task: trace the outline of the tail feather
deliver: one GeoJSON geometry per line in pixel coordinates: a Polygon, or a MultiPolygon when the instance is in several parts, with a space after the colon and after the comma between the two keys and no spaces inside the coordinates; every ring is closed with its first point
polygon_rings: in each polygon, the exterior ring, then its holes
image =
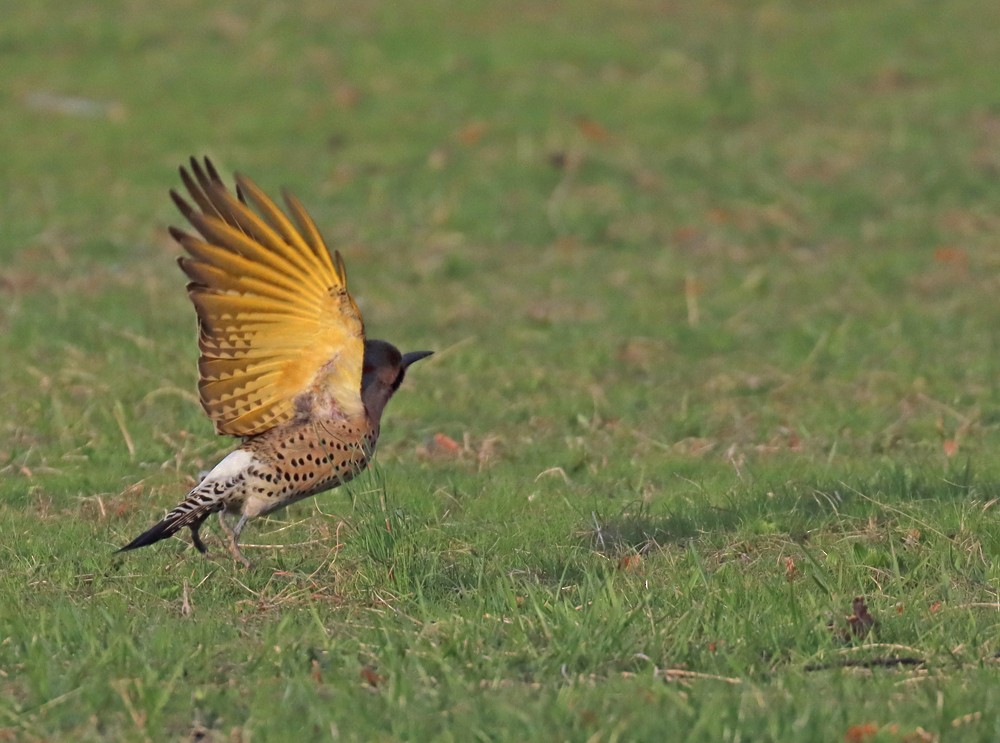
{"type": "Polygon", "coordinates": [[[149,529],[115,552],[118,553],[128,551],[153,544],[163,539],[170,537],[182,527],[174,524],[168,517],[159,522],[149,529]]]}
{"type": "MultiPolygon", "coordinates": [[[[153,544],[169,537],[185,527],[190,527],[195,533],[203,521],[211,514],[223,509],[224,505],[223,501],[212,493],[200,491],[200,487],[194,491],[180,504],[165,516],[162,520],[121,548],[116,552],[124,552],[153,544]]],[[[195,538],[195,546],[199,545],[200,541],[195,538]]]]}
{"type": "Polygon", "coordinates": [[[203,546],[197,536],[197,531],[202,522],[211,514],[222,510],[225,506],[225,498],[244,481],[246,467],[253,461],[252,455],[241,449],[237,449],[222,460],[188,495],[182,502],[175,507],[159,522],[116,552],[124,552],[150,545],[167,538],[186,527],[191,527],[195,546],[203,552],[203,546]]]}
{"type": "MultiPolygon", "coordinates": [[[[173,509],[159,522],[116,552],[124,552],[150,545],[169,537],[187,526],[196,533],[199,526],[209,515],[225,508],[223,497],[230,483],[221,483],[208,477],[200,484],[179,504],[173,509]]],[[[195,537],[195,546],[201,542],[195,537]]]]}

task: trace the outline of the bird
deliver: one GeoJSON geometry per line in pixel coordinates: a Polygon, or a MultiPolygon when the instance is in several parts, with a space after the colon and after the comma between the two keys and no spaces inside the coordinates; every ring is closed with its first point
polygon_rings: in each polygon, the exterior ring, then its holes
{"type": "Polygon", "coordinates": [[[383,412],[412,364],[432,354],[429,350],[404,353],[387,341],[366,338],[362,316],[349,291],[341,252],[329,250],[312,218],[294,196],[284,191],[286,214],[253,181],[237,172],[235,194],[227,188],[210,158],[192,159],[178,170],[188,198],[171,189],[170,197],[196,234],[171,226],[169,232],[186,254],[178,258],[198,320],[199,400],[218,433],[243,439],[164,518],[117,551],[122,553],[159,542],[188,527],[194,548],[208,552],[198,530],[212,513],[218,513],[228,553],[246,568],[252,567],[238,545],[246,522],[347,482],[365,469],[375,453],[383,412]]]}

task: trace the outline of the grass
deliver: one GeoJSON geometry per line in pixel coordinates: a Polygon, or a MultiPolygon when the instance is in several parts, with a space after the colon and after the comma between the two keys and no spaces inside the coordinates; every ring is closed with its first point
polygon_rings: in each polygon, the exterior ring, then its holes
{"type": "Polygon", "coordinates": [[[7,11],[0,33],[0,134],[6,142],[0,210],[0,740],[700,740],[994,741],[1000,736],[997,500],[1000,496],[997,290],[1000,286],[1000,74],[995,63],[996,5],[986,2],[678,3],[302,3],[286,11],[264,2],[203,4],[179,1],[157,5],[24,3],[7,11]],[[161,515],[232,443],[214,437],[196,401],[193,316],[165,227],[179,222],[166,195],[187,156],[204,153],[273,191],[290,186],[343,254],[371,336],[439,353],[415,369],[388,410],[376,468],[350,485],[247,527],[251,572],[233,566],[212,534],[215,558],[207,561],[178,539],[117,559],[110,554],[161,515]],[[878,624],[866,632],[847,620],[859,595],[878,624]]]}

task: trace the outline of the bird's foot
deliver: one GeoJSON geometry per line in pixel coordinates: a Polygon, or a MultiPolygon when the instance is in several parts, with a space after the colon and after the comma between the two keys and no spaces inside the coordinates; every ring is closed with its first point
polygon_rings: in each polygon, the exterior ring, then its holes
{"type": "Polygon", "coordinates": [[[252,569],[252,563],[244,556],[237,543],[235,538],[230,538],[226,543],[227,549],[234,560],[242,564],[245,569],[252,569]]]}

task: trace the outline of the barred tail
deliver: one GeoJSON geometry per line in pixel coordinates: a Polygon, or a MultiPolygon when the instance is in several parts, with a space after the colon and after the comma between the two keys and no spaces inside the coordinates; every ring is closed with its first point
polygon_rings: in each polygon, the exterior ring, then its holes
{"type": "Polygon", "coordinates": [[[224,497],[244,479],[245,470],[253,461],[253,456],[245,450],[237,449],[222,460],[188,495],[183,501],[174,508],[158,523],[117,551],[122,552],[153,544],[171,536],[182,528],[189,527],[192,531],[192,537],[195,547],[204,553],[205,548],[198,536],[198,530],[202,522],[211,514],[222,510],[225,506],[224,497]]]}
{"type": "Polygon", "coordinates": [[[134,539],[129,543],[115,552],[118,553],[127,551],[149,545],[171,536],[182,527],[173,524],[169,517],[158,523],[134,539]]]}
{"type": "Polygon", "coordinates": [[[116,552],[124,552],[150,545],[173,535],[184,527],[190,527],[195,535],[195,545],[198,546],[200,542],[197,537],[197,529],[209,515],[222,509],[224,504],[221,498],[212,490],[203,489],[201,484],[181,503],[168,513],[162,520],[116,552]]]}

